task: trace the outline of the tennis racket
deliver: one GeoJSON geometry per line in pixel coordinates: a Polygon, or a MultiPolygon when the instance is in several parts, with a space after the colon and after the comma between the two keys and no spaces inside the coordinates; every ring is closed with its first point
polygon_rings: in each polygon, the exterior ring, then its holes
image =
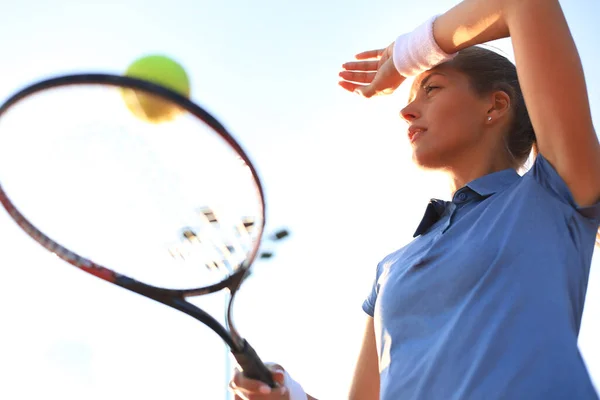
{"type": "Polygon", "coordinates": [[[0,107],[0,202],[14,221],[35,241],[52,253],[82,271],[178,310],[204,323],[224,340],[247,377],[275,386],[270,372],[247,341],[236,331],[232,319],[233,299],[258,256],[265,223],[265,204],[262,186],[255,168],[241,146],[213,116],[187,98],[159,85],[129,77],[104,74],[76,74],[43,80],[17,92],[0,107]],[[135,116],[126,108],[123,98],[131,93],[156,99],[178,110],[179,116],[170,122],[151,124],[135,116]],[[229,300],[224,325],[186,299],[219,291],[229,290],[229,300]]]}

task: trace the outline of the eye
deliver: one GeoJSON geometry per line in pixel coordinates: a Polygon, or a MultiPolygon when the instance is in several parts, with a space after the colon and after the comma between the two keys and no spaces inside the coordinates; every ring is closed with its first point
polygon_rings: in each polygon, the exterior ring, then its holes
{"type": "Polygon", "coordinates": [[[432,85],[428,85],[423,88],[426,93],[427,94],[428,94],[435,89],[439,89],[442,87],[432,85]]]}

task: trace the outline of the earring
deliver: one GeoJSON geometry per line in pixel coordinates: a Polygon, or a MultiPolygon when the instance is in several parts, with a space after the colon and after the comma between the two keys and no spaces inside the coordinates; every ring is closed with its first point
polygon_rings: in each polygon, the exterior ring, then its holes
{"type": "Polygon", "coordinates": [[[487,120],[490,121],[492,120],[492,117],[490,116],[488,116],[487,120]]]}

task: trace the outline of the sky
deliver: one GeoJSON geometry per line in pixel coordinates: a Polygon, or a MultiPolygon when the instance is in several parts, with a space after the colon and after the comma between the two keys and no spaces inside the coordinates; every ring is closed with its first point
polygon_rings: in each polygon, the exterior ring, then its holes
{"type": "MultiPolygon", "coordinates": [[[[259,263],[237,297],[234,308],[235,325],[265,360],[280,362],[313,395],[321,399],[343,399],[350,382],[366,316],[360,306],[369,291],[378,261],[410,240],[430,197],[448,198],[447,186],[441,176],[419,170],[411,164],[404,124],[397,115],[406,100],[405,89],[390,97],[366,100],[342,91],[337,85],[339,66],[360,51],[387,46],[396,36],[414,28],[431,15],[444,12],[457,2],[437,0],[417,7],[406,1],[381,0],[368,2],[306,0],[301,2],[262,0],[247,2],[125,0],[100,2],[65,0],[44,3],[26,0],[6,6],[0,18],[4,51],[0,99],[39,79],[64,73],[87,72],[121,73],[137,56],[164,53],[183,63],[191,77],[193,99],[214,114],[232,131],[255,163],[266,188],[268,231],[288,227],[291,237],[277,247],[273,260],[259,263]]],[[[225,348],[217,336],[197,321],[170,309],[93,278],[52,257],[17,228],[4,212],[0,212],[0,265],[4,267],[0,288],[1,339],[0,344],[0,398],[23,399],[50,398],[73,399],[189,398],[198,399],[225,399],[228,365],[225,348]]],[[[592,72],[600,70],[600,59],[594,39],[600,31],[594,16],[600,15],[600,3],[587,0],[561,1],[583,62],[595,125],[600,125],[600,78],[592,72]]],[[[593,338],[600,337],[600,260],[597,253],[593,261],[579,343],[582,354],[596,385],[600,388],[600,347],[593,338]]],[[[217,295],[195,300],[198,304],[219,316],[223,313],[224,297],[217,295]]],[[[509,40],[494,43],[513,58],[509,40]]]]}

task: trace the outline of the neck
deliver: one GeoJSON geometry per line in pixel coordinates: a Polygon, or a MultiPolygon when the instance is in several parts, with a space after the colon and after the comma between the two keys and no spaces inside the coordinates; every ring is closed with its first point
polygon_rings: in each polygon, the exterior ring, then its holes
{"type": "Polygon", "coordinates": [[[451,194],[453,195],[458,190],[474,180],[483,176],[514,167],[507,161],[505,157],[487,158],[478,158],[463,157],[460,161],[444,168],[444,171],[449,178],[451,194]]]}

